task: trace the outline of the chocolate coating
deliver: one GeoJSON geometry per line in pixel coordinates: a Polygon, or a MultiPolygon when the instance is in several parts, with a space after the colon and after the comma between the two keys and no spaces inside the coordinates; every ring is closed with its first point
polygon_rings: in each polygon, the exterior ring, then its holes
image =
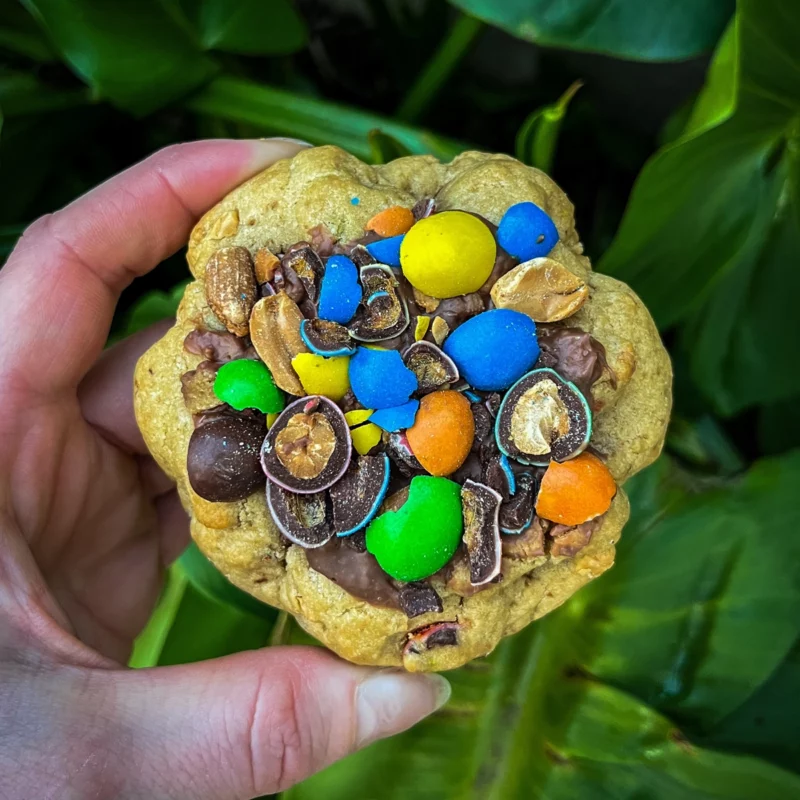
{"type": "Polygon", "coordinates": [[[193,490],[201,497],[212,502],[233,502],[243,500],[264,485],[265,478],[260,464],[260,452],[266,433],[263,419],[226,414],[210,418],[197,427],[191,437],[188,448],[187,465],[188,478],[193,490]]]}

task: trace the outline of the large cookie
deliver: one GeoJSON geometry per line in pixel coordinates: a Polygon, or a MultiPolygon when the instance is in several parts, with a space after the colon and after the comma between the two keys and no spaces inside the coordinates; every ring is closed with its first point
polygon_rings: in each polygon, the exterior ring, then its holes
{"type": "MultiPolygon", "coordinates": [[[[134,381],[137,420],[152,455],[177,484],[198,547],[231,582],[259,599],[292,613],[307,631],[340,655],[357,663],[404,667],[412,671],[447,670],[490,652],[499,641],[560,605],[583,585],[613,565],[616,542],[630,511],[622,483],[655,459],[661,450],[671,405],[671,365],[646,308],[625,284],[592,271],[575,230],[572,203],[548,176],[507,156],[467,152],[445,165],[428,156],[412,156],[373,168],[335,147],[319,147],[280,162],[238,187],[200,220],[189,239],[188,261],[195,280],[186,291],[174,327],[139,360],[134,381]],[[261,441],[274,417],[225,405],[214,388],[221,362],[248,360],[261,367],[247,332],[259,340],[279,386],[300,396],[304,391],[290,357],[309,348],[297,338],[297,319],[314,316],[321,307],[319,275],[285,268],[288,252],[299,242],[309,243],[321,266],[333,252],[348,254],[357,265],[374,260],[353,243],[386,240],[364,230],[371,219],[388,208],[415,209],[415,220],[452,209],[476,215],[493,235],[510,206],[529,201],[554,224],[546,262],[513,258],[498,247],[493,272],[481,289],[443,303],[401,281],[411,323],[392,340],[373,343],[403,351],[419,337],[462,360],[461,379],[433,387],[462,393],[454,405],[471,410],[478,431],[468,461],[451,477],[472,491],[461,495],[468,529],[456,554],[425,580],[406,583],[385,573],[371,553],[384,553],[360,532],[341,538],[325,534],[327,494],[319,494],[324,546],[309,550],[280,532],[267,508],[264,476],[252,472],[261,441]],[[553,368],[515,390],[494,392],[462,382],[471,369],[476,340],[453,334],[493,306],[492,302],[537,320],[539,357],[528,369],[553,368]],[[550,454],[518,460],[530,431],[553,445],[552,457],[566,464],[589,442],[581,461],[613,478],[617,489],[608,509],[587,519],[543,511],[550,454]],[[517,495],[527,485],[540,510],[515,533],[501,534],[502,561],[493,563],[492,501],[512,502],[497,463],[515,472],[517,495]],[[250,464],[249,473],[227,474],[221,488],[186,472],[190,439],[217,478],[231,465],[202,448],[214,430],[225,429],[236,452],[230,464],[250,464]],[[522,397],[533,400],[534,417],[515,410],[522,397]],[[581,413],[592,416],[591,439],[583,428],[581,413]],[[248,322],[256,297],[268,298],[248,322]],[[247,494],[246,499],[224,502],[231,493],[247,494]],[[507,459],[496,449],[498,440],[511,458],[507,459]]],[[[390,473],[394,490],[422,471],[419,461],[398,458],[387,431],[369,453],[393,449],[390,473]]],[[[328,285],[329,318],[352,313],[353,287],[345,280],[328,285]]],[[[362,273],[361,328],[350,323],[350,331],[364,331],[367,302],[387,303],[386,292],[370,293],[362,273]]],[[[423,241],[415,282],[437,288],[423,241]]],[[[385,215],[372,225],[388,235],[409,216],[408,211],[385,215]]],[[[324,435],[343,436],[335,407],[321,423],[324,435]]],[[[507,223],[498,238],[513,250],[522,229],[507,223]]],[[[299,497],[273,486],[275,502],[289,508],[299,497]]],[[[487,235],[480,233],[467,258],[479,261],[487,235]]],[[[351,392],[344,399],[332,394],[346,411],[361,407],[351,392]]],[[[328,463],[319,475],[337,478],[340,465],[328,463]]],[[[432,455],[437,464],[453,455],[448,445],[432,455]]],[[[223,396],[229,403],[247,405],[235,392],[223,396]]],[[[476,384],[496,377],[499,361],[476,384]]],[[[387,310],[386,325],[396,324],[396,308],[387,310]]],[[[333,459],[349,455],[338,440],[333,459]]],[[[408,490],[389,501],[399,508],[408,490]]],[[[413,397],[431,397],[420,384],[413,397]]],[[[312,537],[310,524],[295,541],[312,537]]],[[[286,472],[270,449],[273,467],[286,472]]],[[[370,344],[369,335],[346,346],[370,344]]],[[[305,446],[317,433],[298,440],[305,446]]]]}

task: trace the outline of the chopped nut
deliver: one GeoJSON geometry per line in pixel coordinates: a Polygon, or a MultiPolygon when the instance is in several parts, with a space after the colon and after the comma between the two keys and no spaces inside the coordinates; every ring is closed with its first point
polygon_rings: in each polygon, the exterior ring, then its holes
{"type": "Polygon", "coordinates": [[[222,212],[209,229],[208,237],[216,240],[232,236],[238,231],[240,220],[238,210],[235,209],[222,212]]]}
{"type": "Polygon", "coordinates": [[[431,327],[431,333],[437,345],[441,346],[441,345],[449,334],[450,328],[448,324],[442,318],[437,316],[433,320],[431,327]]]}
{"type": "Polygon", "coordinates": [[[575,555],[589,543],[595,530],[599,524],[600,519],[596,518],[575,526],[570,526],[559,524],[555,525],[550,529],[549,534],[553,541],[550,548],[551,557],[570,557],[575,555]]]}
{"type": "Polygon", "coordinates": [[[215,394],[213,388],[216,377],[218,365],[207,361],[200,363],[195,370],[188,371],[181,376],[181,388],[186,407],[190,414],[196,414],[221,405],[221,401],[215,394]]]}
{"type": "Polygon", "coordinates": [[[412,286],[414,300],[417,305],[425,311],[429,313],[434,312],[438,307],[441,301],[441,300],[428,295],[413,287],[412,286]]]}
{"type": "Polygon", "coordinates": [[[523,452],[532,455],[542,455],[550,453],[553,439],[567,435],[570,428],[569,412],[560,397],[557,385],[551,380],[546,379],[539,381],[521,395],[513,411],[511,419],[511,439],[516,447],[523,452]]]}
{"type": "Polygon", "coordinates": [[[260,249],[255,253],[254,260],[254,264],[256,280],[260,284],[266,283],[272,280],[276,270],[280,264],[280,259],[265,247],[260,249]]]}
{"type": "Polygon", "coordinates": [[[300,413],[293,416],[278,434],[276,439],[275,450],[278,459],[294,477],[307,480],[317,477],[326,466],[336,446],[336,435],[329,421],[320,413],[305,414],[300,413]]]}
{"type": "Polygon", "coordinates": [[[282,290],[278,294],[263,298],[254,305],[250,319],[250,335],[256,352],[268,367],[277,386],[290,394],[302,396],[305,392],[300,381],[291,364],[292,359],[299,354],[309,352],[300,335],[300,327],[303,317],[298,307],[282,290]]]}
{"type": "Polygon", "coordinates": [[[526,314],[537,322],[553,322],[565,319],[578,311],[588,297],[589,290],[587,284],[557,261],[549,258],[537,258],[519,265],[498,279],[491,291],[491,297],[496,307],[515,310],[526,314]]]}
{"type": "Polygon", "coordinates": [[[502,543],[503,551],[503,556],[515,560],[528,560],[545,556],[544,543],[544,535],[550,523],[534,516],[532,523],[520,534],[505,536],[502,543]]]}
{"type": "Polygon", "coordinates": [[[226,247],[215,252],[210,258],[206,268],[205,279],[205,291],[208,304],[230,332],[238,336],[247,336],[250,313],[256,300],[257,287],[254,274],[252,260],[247,249],[242,247],[226,247]]]}

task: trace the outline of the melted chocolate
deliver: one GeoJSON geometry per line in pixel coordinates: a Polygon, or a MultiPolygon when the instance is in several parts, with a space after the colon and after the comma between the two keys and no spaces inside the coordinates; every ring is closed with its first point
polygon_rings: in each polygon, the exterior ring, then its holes
{"type": "Polygon", "coordinates": [[[187,352],[203,357],[206,361],[225,362],[245,357],[248,351],[248,345],[245,339],[238,337],[228,331],[222,332],[196,329],[189,332],[184,340],[184,348],[187,352]]]}

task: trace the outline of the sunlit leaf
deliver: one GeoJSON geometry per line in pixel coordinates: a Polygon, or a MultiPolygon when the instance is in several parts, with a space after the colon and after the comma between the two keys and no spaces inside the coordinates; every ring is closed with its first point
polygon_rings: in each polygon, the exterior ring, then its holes
{"type": "Polygon", "coordinates": [[[384,164],[394,159],[411,155],[411,151],[396,139],[386,134],[379,129],[374,129],[368,133],[368,141],[371,152],[370,162],[374,164],[384,164]]]}

